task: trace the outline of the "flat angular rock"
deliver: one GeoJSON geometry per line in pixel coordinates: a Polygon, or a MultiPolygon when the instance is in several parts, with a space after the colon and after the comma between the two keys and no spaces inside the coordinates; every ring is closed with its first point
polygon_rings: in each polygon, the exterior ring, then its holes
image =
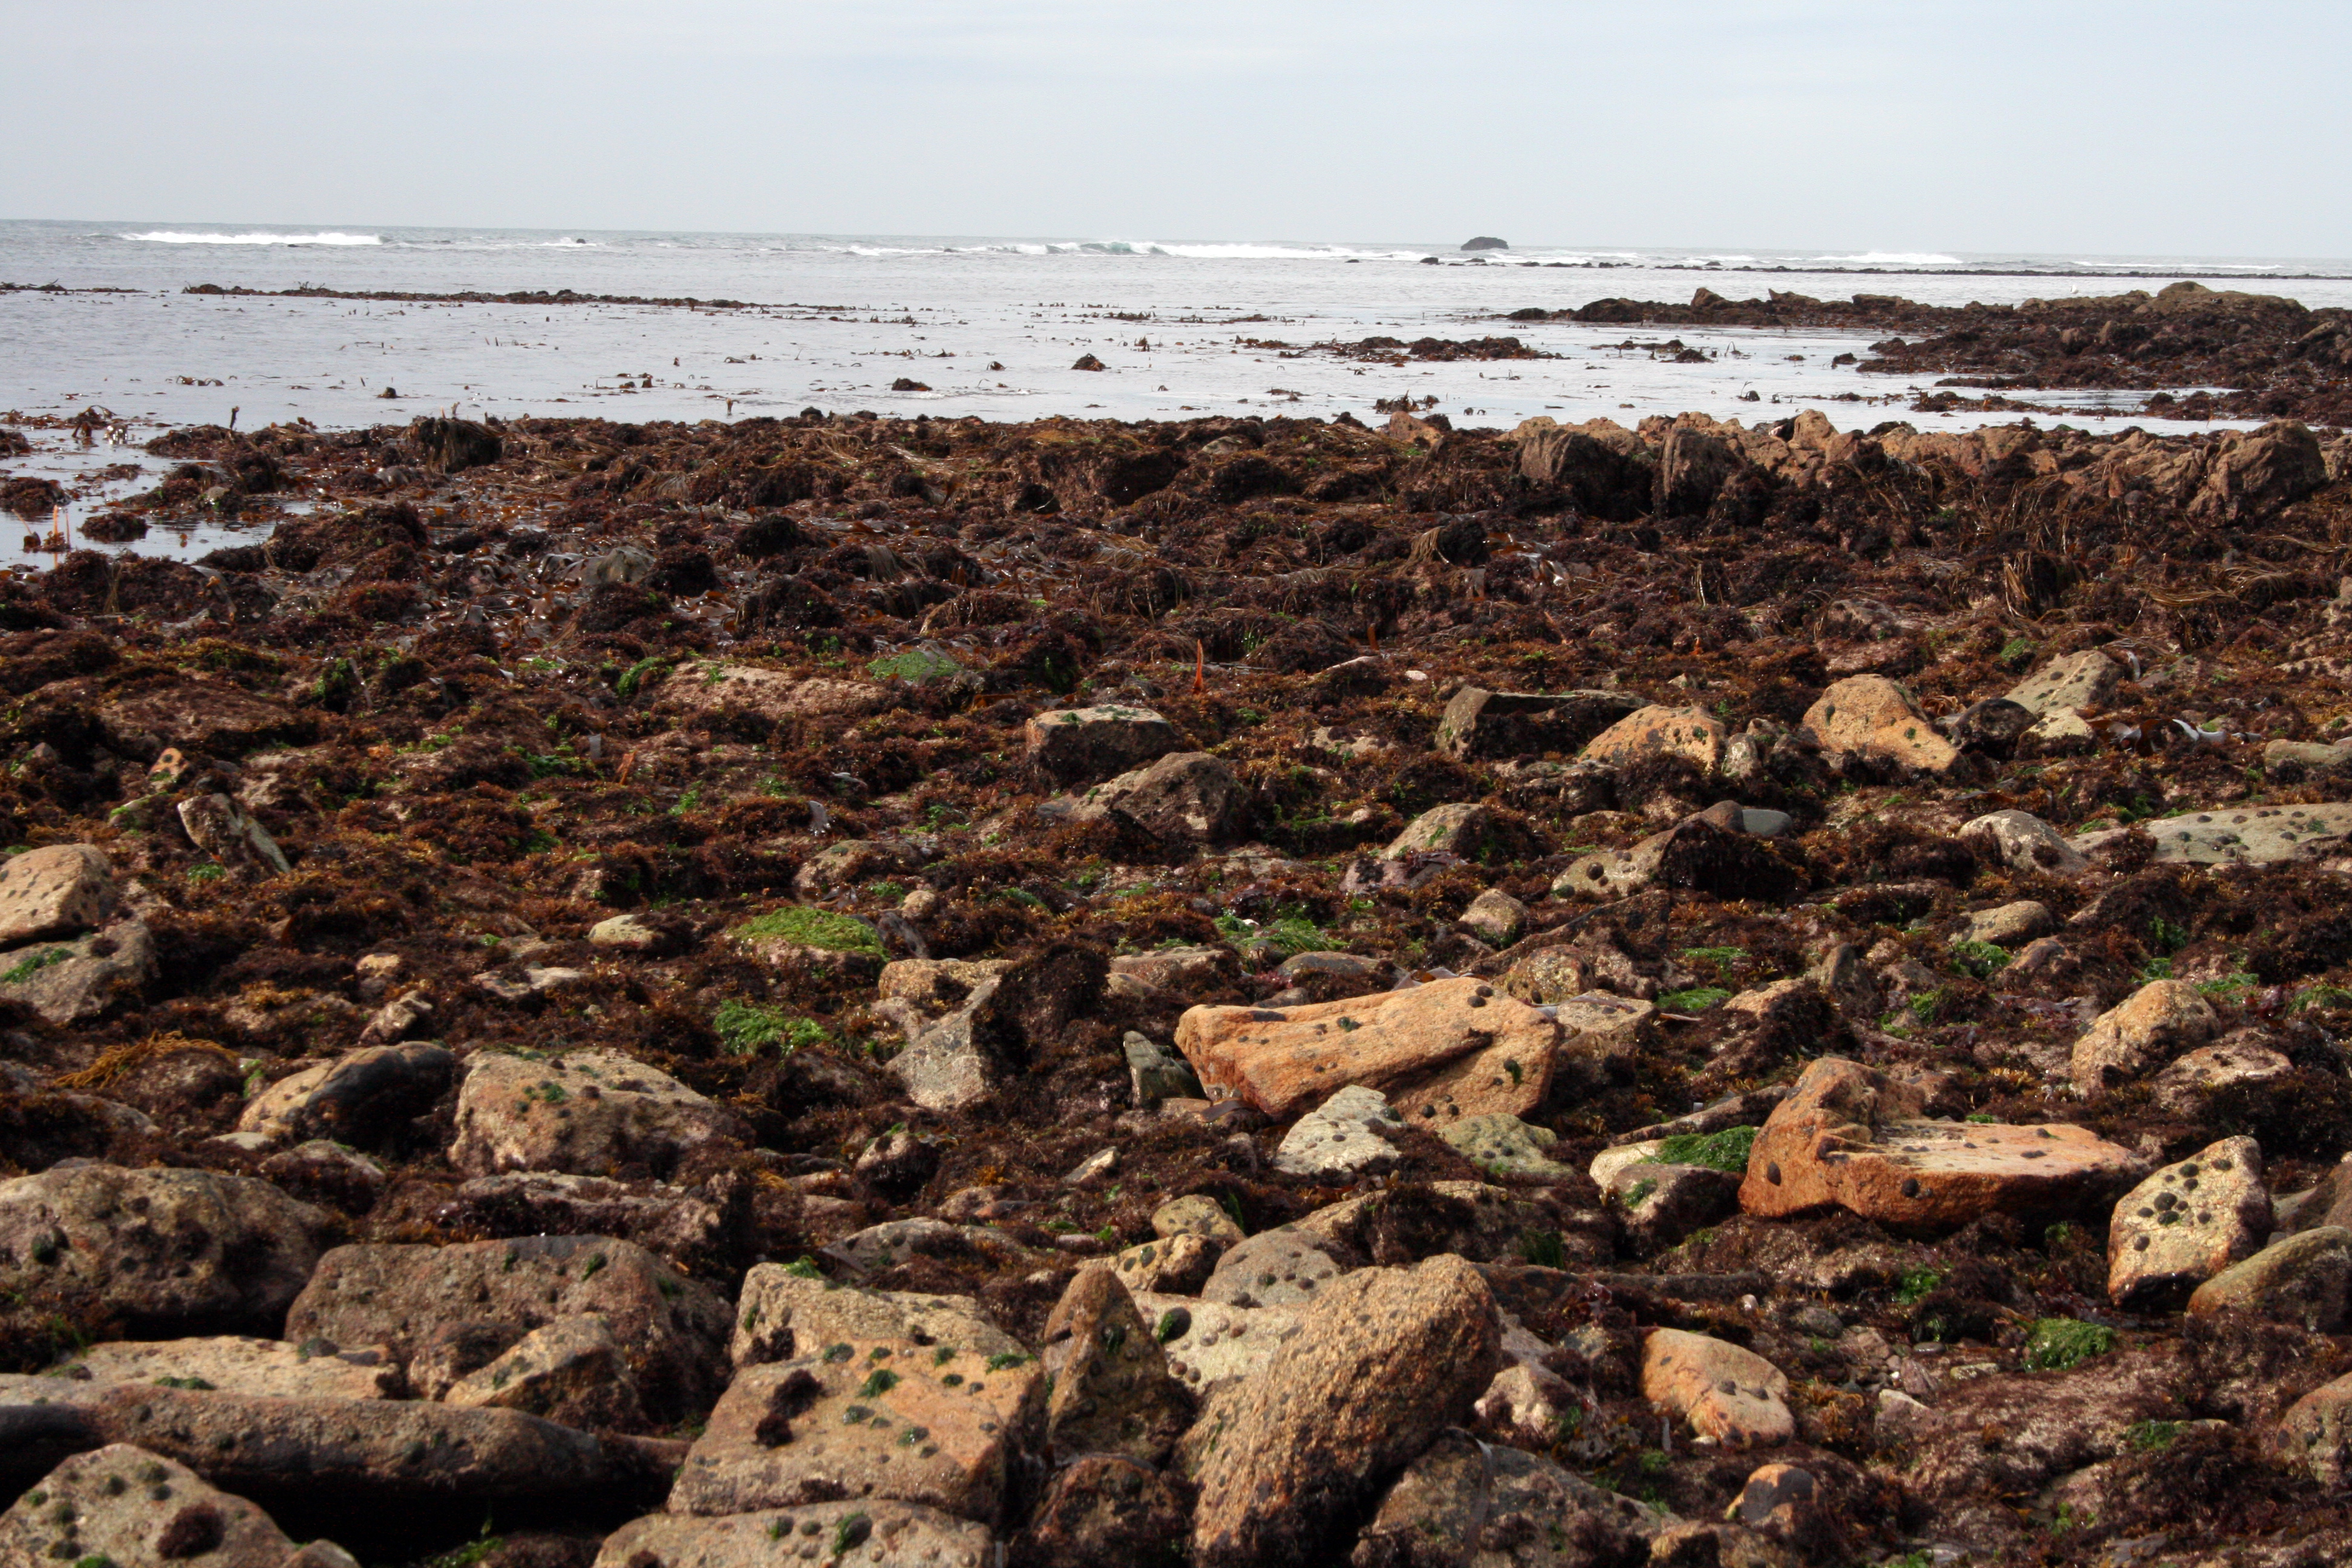
{"type": "Polygon", "coordinates": [[[2119,1305],[2183,1292],[2252,1255],[2268,1238],[2273,1224],[2271,1199],[2263,1179],[2263,1152],[2254,1139],[2240,1136],[2211,1144],[2182,1162],[2162,1167],[2117,1202],[2108,1229],[2108,1296],[2119,1305]]]}
{"type": "Polygon", "coordinates": [[[1529,1231],[1553,1231],[1562,1248],[1562,1268],[1591,1267],[1607,1262],[1613,1242],[1611,1225],[1591,1210],[1565,1212],[1522,1191],[1472,1180],[1400,1184],[1318,1208],[1286,1226],[1320,1242],[1344,1261],[1364,1257],[1386,1264],[1446,1252],[1475,1262],[1521,1264],[1529,1231]]]}
{"type": "Polygon", "coordinates": [[[2161,1110],[2179,1115],[2198,1115],[2223,1095],[2257,1095],[2289,1085],[2294,1073],[2294,1063],[2283,1053],[2257,1042],[2232,1037],[2183,1054],[2156,1076],[2151,1083],[2151,1102],[2161,1110]]]}
{"type": "Polygon", "coordinates": [[[1496,1111],[1523,1116],[1541,1103],[1549,1086],[1557,1026],[1538,1011],[1465,976],[1424,984],[1410,990],[1286,1009],[1202,1006],[1190,1009],[1180,1019],[1175,1044],[1212,1090],[1235,1093],[1277,1120],[1294,1116],[1345,1085],[1378,1089],[1409,1121],[1438,1125],[1467,1116],[1496,1111]]]}
{"type": "Polygon", "coordinates": [[[1684,1331],[1654,1329],[1644,1339],[1641,1382],[1644,1398],[1688,1423],[1696,1433],[1732,1447],[1770,1446],[1788,1441],[1794,1434],[1794,1422],[1785,1402],[1789,1387],[1786,1376],[1767,1359],[1721,1340],[1684,1331]]]}
{"type": "Polygon", "coordinates": [[[1442,804],[1418,816],[1381,852],[1382,860],[1398,860],[1415,854],[1445,854],[1466,859],[1476,858],[1480,847],[1493,836],[1499,819],[1494,809],[1479,802],[1442,804]]]}
{"type": "MultiPolygon", "coordinates": [[[[287,1196],[267,1182],[194,1169],[131,1169],[89,1163],[0,1182],[0,1291],[47,1310],[113,1316],[135,1334],[162,1335],[276,1329],[317,1263],[329,1216],[287,1196]]],[[[377,1342],[355,1334],[352,1344],[377,1342]]]]}
{"type": "Polygon", "coordinates": [[[1080,1271],[1049,1317],[1044,1334],[1044,1362],[1052,1377],[1045,1414],[1047,1444],[1055,1455],[1122,1454],[1155,1466],[1161,1462],[1193,1419],[1194,1400],[1187,1386],[1170,1371],[1165,1356],[1129,1292],[1110,1269],[1092,1268],[1080,1271]]]}
{"type": "MultiPolygon", "coordinates": [[[[107,857],[92,845],[52,845],[0,859],[0,948],[72,936],[100,924],[118,904],[119,894],[107,857]]],[[[0,954],[0,969],[15,961],[0,954]]]]}
{"type": "Polygon", "coordinates": [[[191,796],[178,803],[177,813],[191,841],[222,868],[261,875],[289,875],[290,863],[269,832],[226,794],[191,796]]]}
{"type": "Polygon", "coordinates": [[[917,1104],[934,1110],[964,1110],[988,1097],[1001,1079],[1022,1073],[1038,1047],[1057,1038],[1074,1019],[1095,1012],[1105,994],[1108,978],[1105,958],[1094,949],[1057,945],[975,984],[960,1009],[917,1032],[908,1047],[891,1059],[890,1068],[917,1104]]]}
{"type": "Polygon", "coordinates": [[[1181,946],[1158,949],[1148,952],[1115,955],[1110,961],[1110,973],[1132,976],[1159,990],[1183,996],[1236,983],[1242,978],[1241,967],[1233,950],[1222,944],[1214,946],[1181,946]]]}
{"type": "Polygon", "coordinates": [[[2040,937],[2050,934],[2056,927],[2055,918],[2047,906],[2034,900],[2015,901],[1970,914],[1957,940],[1997,945],[2013,951],[2040,937]]]}
{"type": "Polygon", "coordinates": [[[2106,707],[2126,673],[2125,666],[2097,649],[2090,649],[2053,660],[2007,693],[2007,699],[2038,716],[2061,709],[2093,710],[2106,707]]]}
{"type": "Polygon", "coordinates": [[[1328,1237],[1286,1226],[1255,1235],[1226,1249],[1200,1291],[1202,1300],[1241,1307],[1297,1307],[1311,1302],[1321,1290],[1347,1270],[1336,1254],[1339,1250],[1328,1237]]]}
{"type": "Polygon", "coordinates": [[[2291,784],[2352,772],[2352,742],[2339,742],[2326,744],[2274,740],[2265,744],[2262,754],[2265,777],[2275,783],[2291,784]]]}
{"type": "Polygon", "coordinates": [[[2071,1063],[2073,1081],[2086,1095],[2096,1095],[2140,1079],[2186,1051],[2206,1044],[2219,1025],[2216,1013],[2192,983],[2167,979],[2148,983],[2117,1006],[2100,1016],[2073,1046],[2071,1063]]]}
{"type": "Polygon", "coordinates": [[[1015,1561],[1043,1568],[1093,1568],[1105,1563],[1147,1563],[1167,1556],[1172,1543],[1181,1542],[1189,1528],[1189,1510],[1177,1488],[1161,1472],[1122,1454],[1081,1455],[1060,1467],[1024,1531],[1015,1561]]]}
{"type": "Polygon", "coordinates": [[[1978,816],[1963,826],[1959,837],[1999,863],[2012,869],[2058,876],[2075,876],[2088,868],[2088,862],[2051,825],[2021,810],[2002,810],[1978,816]]]}
{"type": "Polygon", "coordinates": [[[1491,1114],[1465,1119],[1441,1129],[1439,1136],[1474,1163],[1492,1175],[1549,1181],[1561,1179],[1573,1173],[1573,1168],[1551,1160],[1543,1152],[1558,1141],[1558,1134],[1549,1129],[1527,1123],[1515,1116],[1491,1114]]]}
{"type": "Polygon", "coordinates": [[[1206,1568],[1325,1560],[1354,1510],[1367,1502],[1375,1481],[1423,1450],[1437,1433],[1464,1420],[1500,1364],[1499,1315],[1484,1279],[1462,1259],[1440,1256],[1409,1269],[1365,1269],[1335,1282],[1255,1377],[1213,1396],[1183,1447],[1184,1467],[1200,1489],[1192,1529],[1194,1562],[1206,1568]]]}
{"type": "Polygon", "coordinates": [[[1155,1234],[1164,1238],[1188,1235],[1201,1237],[1222,1247],[1242,1240],[1244,1233],[1222,1205],[1203,1193],[1168,1201],[1154,1211],[1151,1221],[1155,1234]]]}
{"type": "Polygon", "coordinates": [[[1979,1528],[2015,1528],[2008,1500],[2035,1494],[2063,1475],[2132,1451],[2133,1435],[2152,1421],[2179,1421],[2188,1415],[2185,1358],[2126,1351],[2094,1356],[2067,1371],[1981,1376],[1950,1384],[1933,1406],[1881,1408],[1879,1430],[1904,1442],[1912,1458],[1904,1479],[1906,1489],[1931,1501],[1946,1518],[1958,1517],[1979,1528]]]}
{"type": "Polygon", "coordinates": [[[1738,1211],[1739,1177],[1705,1166],[1638,1161],[1614,1167],[1603,1187],[1605,1197],[1619,1209],[1627,1242],[1637,1256],[1653,1256],[1676,1245],[1696,1231],[1717,1224],[1738,1211]]]}
{"type": "Polygon", "coordinates": [[[2312,1332],[2335,1334],[2344,1329],[2352,1295],[2352,1228],[2321,1226],[2295,1233],[2206,1280],[2190,1296],[2187,1310],[2191,1317],[2210,1318],[2230,1311],[2299,1325],[2312,1332]]]}
{"type": "Polygon", "coordinates": [[[1961,753],[1923,716],[1908,694],[1894,681],[1882,676],[1864,675],[1834,682],[1805,714],[1801,725],[1832,758],[1853,754],[1906,772],[1934,775],[1945,774],[1958,762],[1961,753]]]}
{"type": "Polygon", "coordinates": [[[877,984],[880,1000],[908,1003],[923,1020],[936,1019],[963,1005],[980,984],[1002,974],[1011,965],[1005,960],[903,959],[884,965],[877,984]]]}
{"type": "Polygon", "coordinates": [[[417,1044],[365,1047],[300,1070],[263,1088],[247,1104],[237,1126],[279,1143],[321,1137],[365,1146],[406,1120],[429,1111],[455,1072],[455,1056],[438,1044],[417,1044]]]}
{"type": "Polygon", "coordinates": [[[656,925],[635,914],[623,914],[607,918],[591,926],[586,937],[592,946],[603,950],[647,956],[654,955],[670,944],[668,939],[656,925]]]}
{"type": "Polygon", "coordinates": [[[487,1048],[469,1058],[456,1115],[451,1163],[471,1175],[509,1171],[558,1171],[587,1175],[668,1174],[685,1156],[711,1142],[748,1140],[749,1131],[739,1118],[667,1075],[615,1051],[583,1050],[541,1058],[487,1048]]]}
{"type": "Polygon", "coordinates": [[[1625,850],[1604,849],[1580,857],[1554,879],[1553,895],[1614,901],[1656,888],[1697,890],[1726,900],[1741,899],[1781,902],[1803,886],[1801,875],[1752,836],[1695,816],[1645,838],[1625,850]]]}
{"type": "Polygon", "coordinates": [[[1233,842],[1248,833],[1249,794],[1226,763],[1204,752],[1171,752],[1150,763],[1085,789],[1070,816],[1076,822],[1117,821],[1164,842],[1215,845],[1233,842]]]}
{"type": "MultiPolygon", "coordinates": [[[[452,1326],[479,1322],[488,1330],[488,1349],[473,1364],[451,1368],[459,1377],[487,1363],[530,1332],[561,1319],[593,1314],[604,1318],[656,1419],[674,1419],[702,1407],[726,1380],[727,1305],[706,1286],[678,1276],[643,1247],[610,1237],[542,1236],[441,1247],[365,1243],[329,1251],[287,1316],[287,1337],[299,1342],[320,1336],[339,1344],[383,1345],[409,1363],[452,1326]]],[[[411,1368],[425,1397],[437,1397],[447,1385],[431,1386],[411,1368]]]]}
{"type": "Polygon", "coordinates": [[[1395,1480],[1347,1560],[1349,1568],[1583,1568],[1650,1561],[1648,1544],[1665,1522],[1657,1510],[1578,1478],[1549,1460],[1520,1449],[1484,1444],[1463,1431],[1444,1434],[1395,1480]]]}
{"type": "Polygon", "coordinates": [[[1785,1100],[1772,1111],[1753,1146],[1739,1196],[1748,1214],[1772,1218],[1832,1203],[1893,1227],[1923,1232],[1955,1228],[1994,1212],[2060,1219],[2095,1209],[2146,1173],[2145,1161],[2081,1128],[2058,1123],[2030,1126],[1928,1121],[1923,1116],[1924,1094],[1915,1086],[1843,1058],[1822,1058],[1809,1066],[1785,1100]]]}
{"type": "Polygon", "coordinates": [[[1526,922],[1528,908],[1517,899],[1498,889],[1485,889],[1465,910],[1458,923],[1483,940],[1499,948],[1516,941],[1526,922]]]}
{"type": "Polygon", "coordinates": [[[987,1320],[972,1298],[858,1289],[796,1272],[782,1265],[761,1264],[745,1276],[729,1353],[736,1367],[792,1359],[846,1340],[903,1340],[920,1347],[944,1346],[991,1355],[1023,1352],[1022,1344],[987,1320]]]}
{"type": "Polygon", "coordinates": [[[134,1002],[158,970],[153,940],[144,921],[123,919],[97,931],[61,942],[30,944],[0,953],[0,996],[29,1005],[47,1022],[66,1027],[96,1020],[113,1008],[134,1002]]]}
{"type": "Polygon", "coordinates": [[[511,1409],[583,1429],[632,1429],[645,1421],[635,1380],[624,1352],[604,1316],[591,1313],[559,1317],[531,1331],[488,1364],[457,1381],[441,1397],[452,1406],[511,1409]]]}
{"type": "Polygon", "coordinates": [[[1030,764],[1045,778],[1066,789],[1125,773],[1180,748],[1181,741],[1173,725],[1154,710],[1138,707],[1108,704],[1083,708],[1055,710],[1037,714],[1026,721],[1024,738],[1030,764]]]}
{"type": "Polygon", "coordinates": [[[1130,1090],[1136,1106],[1150,1109],[1169,1099],[1205,1099],[1203,1088],[1189,1065],[1173,1049],[1131,1029],[1123,1036],[1122,1048],[1129,1071],[1130,1090]]]}
{"type": "Polygon", "coordinates": [[[822,1248],[824,1256],[842,1263],[860,1277],[897,1266],[919,1256],[976,1253],[1000,1268],[1017,1267],[1034,1260],[1019,1244],[997,1231],[983,1226],[957,1224],[919,1215],[863,1227],[822,1248]]]}
{"type": "Polygon", "coordinates": [[[1166,1354],[1171,1371],[1197,1394],[1204,1395],[1220,1387],[1254,1375],[1269,1362],[1276,1348],[1299,1332],[1300,1308],[1265,1305],[1253,1308],[1167,1294],[1136,1293],[1137,1307],[1166,1354]]]}
{"type": "Polygon", "coordinates": [[[235,688],[205,682],[150,689],[105,703],[97,715],[115,749],[142,757],[153,756],[167,745],[212,757],[237,757],[272,742],[306,742],[317,730],[314,717],[257,699],[235,688]]]}
{"type": "Polygon", "coordinates": [[[107,1563],[111,1568],[171,1568],[186,1562],[206,1568],[287,1568],[296,1545],[257,1505],[215,1489],[186,1467],[139,1447],[119,1443],[68,1458],[0,1517],[0,1561],[21,1565],[107,1563]]]}
{"type": "Polygon", "coordinates": [[[887,689],[877,683],[821,678],[803,679],[786,672],[755,666],[712,662],[692,662],[679,667],[663,680],[652,704],[656,710],[688,716],[712,715],[732,708],[748,711],[773,721],[807,718],[848,718],[879,711],[891,700],[887,689]]]}
{"type": "Polygon", "coordinates": [[[1131,1292],[1191,1294],[1199,1290],[1210,1276],[1226,1244],[1194,1234],[1161,1237],[1123,1249],[1108,1259],[1110,1268],[1131,1292]]]}
{"type": "Polygon", "coordinates": [[[511,1411],[457,1408],[426,1401],[279,1398],[137,1384],[83,1384],[46,1378],[0,1377],[0,1426],[77,1447],[129,1442],[185,1465],[218,1487],[304,1490],[357,1503],[430,1499],[611,1499],[646,1491],[652,1479],[646,1457],[635,1447],[609,1446],[584,1433],[511,1411]]]}
{"type": "Polygon", "coordinates": [[[1285,1136],[1275,1155],[1275,1168],[1290,1174],[1341,1183],[1395,1164],[1398,1156],[1394,1144],[1384,1132],[1402,1128],[1402,1118],[1378,1091],[1357,1085],[1338,1090],[1320,1106],[1299,1120],[1285,1136]]]}
{"type": "Polygon", "coordinates": [[[2278,1460],[2329,1488],[2341,1488],[2352,1476],[2352,1373],[2306,1394],[2286,1411],[2266,1445],[2278,1460]]]}
{"type": "Polygon", "coordinates": [[[991,1568],[995,1561],[994,1539],[987,1527],[922,1505],[870,1499],[814,1503],[797,1508],[761,1510],[716,1517],[664,1513],[636,1520],[606,1538],[592,1568],[755,1568],[804,1561],[831,1568],[991,1568]]]}
{"type": "Polygon", "coordinates": [[[1658,1010],[1653,1002],[1601,992],[1588,992],[1559,999],[1549,1008],[1561,1029],[1565,1047],[1582,1055],[1608,1057],[1637,1049],[1655,1037],[1658,1010]]]}
{"type": "Polygon", "coordinates": [[[1547,753],[1572,754],[1594,737],[1642,705],[1642,699],[1625,691],[1575,690],[1555,695],[1494,691],[1465,685],[1451,696],[1438,724],[1434,743],[1437,751],[1464,761],[1540,756],[1547,753]]]}
{"type": "Polygon", "coordinates": [[[663,1258],[703,1274],[734,1267],[737,1242],[727,1209],[725,1186],[716,1183],[691,1189],[648,1182],[627,1183],[558,1173],[508,1173],[463,1182],[455,1194],[463,1221],[493,1237],[525,1237],[542,1234],[602,1235],[630,1241],[663,1258]]]}
{"type": "Polygon", "coordinates": [[[1632,713],[1593,739],[1583,750],[1582,760],[1619,769],[1655,758],[1678,758],[1710,774],[1719,769],[1723,761],[1727,732],[1723,721],[1702,707],[1675,708],[1653,705],[1632,713]]]}
{"type": "Polygon", "coordinates": [[[2081,713],[2071,708],[2058,708],[2042,715],[2019,737],[2017,754],[2031,757],[2053,757],[2083,755],[2098,749],[2099,735],[2081,713]]]}
{"type": "Polygon", "coordinates": [[[915,871],[920,866],[920,855],[906,843],[886,839],[846,839],[830,845],[809,858],[793,876],[793,893],[804,901],[829,897],[859,883],[915,871]]]}
{"type": "Polygon", "coordinates": [[[875,1499],[919,1503],[986,1524],[999,1519],[1013,1466],[1043,1420],[1044,1369],[1028,1355],[988,1356],[894,1341],[845,1341],[787,1362],[748,1367],[737,1374],[688,1456],[669,1498],[672,1512],[725,1514],[847,1499],[875,1499]]]}
{"type": "Polygon", "coordinates": [[[69,1363],[63,1375],[77,1377],[86,1372],[93,1382],[206,1387],[236,1394],[289,1398],[382,1399],[402,1396],[402,1380],[397,1363],[380,1349],[362,1347],[336,1348],[235,1336],[194,1337],[154,1342],[109,1342],[91,1346],[69,1363]]]}
{"type": "Polygon", "coordinates": [[[2089,855],[2138,829],[2156,840],[2156,861],[2200,864],[2267,864],[2312,859],[2342,852],[2352,831],[2352,804],[2244,807],[2171,817],[2079,836],[2068,841],[2077,851],[2089,855]]]}

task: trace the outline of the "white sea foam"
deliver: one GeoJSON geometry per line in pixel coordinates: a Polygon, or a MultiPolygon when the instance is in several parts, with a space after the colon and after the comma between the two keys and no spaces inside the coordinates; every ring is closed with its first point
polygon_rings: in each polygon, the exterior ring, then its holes
{"type": "Polygon", "coordinates": [[[1961,266],[1960,258],[1939,253],[1874,251],[1851,255],[1821,255],[1813,259],[1823,263],[1847,265],[1907,266],[1961,266]]]}
{"type": "Polygon", "coordinates": [[[1364,249],[1335,245],[1288,245],[1262,243],[1097,242],[1071,248],[1118,253],[1134,253],[1196,259],[1418,260],[1425,252],[1402,249],[1364,249]]]}
{"type": "Polygon", "coordinates": [[[999,242],[970,245],[897,246],[846,241],[838,247],[848,254],[870,258],[948,254],[1049,256],[1148,257],[1201,260],[1419,260],[1428,252],[1404,249],[1364,249],[1340,246],[1286,245],[1265,243],[1195,243],[1092,239],[1037,242],[999,242]]]}
{"type": "Polygon", "coordinates": [[[124,235],[127,240],[163,244],[264,246],[378,246],[383,242],[378,235],[335,232],[299,234],[194,232],[166,230],[124,235]]]}

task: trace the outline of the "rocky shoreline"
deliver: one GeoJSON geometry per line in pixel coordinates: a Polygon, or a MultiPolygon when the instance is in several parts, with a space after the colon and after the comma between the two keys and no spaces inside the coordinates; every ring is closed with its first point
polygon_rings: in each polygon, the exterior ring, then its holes
{"type": "MultiPolygon", "coordinates": [[[[92,521],[104,538],[232,513],[269,532],[195,564],[79,551],[0,595],[0,1442],[6,1561],[279,1567],[728,1568],[739,1563],[1947,1564],[2324,1564],[2350,1555],[2352,1016],[2352,439],[2295,422],[2182,437],[1679,420],[1453,430],[1443,418],[988,423],[810,414],[727,426],[553,420],[168,433],[169,478],[92,521]]],[[[2058,375],[2034,344],[2092,325],[2014,310],[2006,328],[1921,321],[1920,364],[2058,375]]],[[[2318,328],[2221,298],[2177,319],[2251,321],[2246,397],[2298,385],[2318,328]]],[[[2333,406],[2325,377],[2271,414],[2333,406]]]]}
{"type": "Polygon", "coordinates": [[[2291,419],[2335,426],[2352,422],[2345,370],[2352,362],[2352,310],[2306,308],[2294,300],[2180,281],[2154,291],[2029,300],[2016,305],[1928,306],[1892,295],[1859,293],[1845,301],[1774,290],[1762,300],[1733,300],[1702,286],[1686,305],[1608,298],[1571,310],[1521,309],[1507,320],[1721,327],[1866,329],[1895,334],[1871,346],[1855,366],[1861,373],[1940,377],[1912,406],[1916,412],[2035,412],[2031,405],[1998,395],[2021,390],[2146,391],[2145,415],[2170,419],[2291,419]]]}

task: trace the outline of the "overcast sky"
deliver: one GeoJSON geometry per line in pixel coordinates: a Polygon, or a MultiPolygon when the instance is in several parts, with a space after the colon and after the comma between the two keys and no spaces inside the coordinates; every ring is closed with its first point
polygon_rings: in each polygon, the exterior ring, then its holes
{"type": "Polygon", "coordinates": [[[9,68],[0,100],[0,216],[355,226],[411,225],[1197,239],[1455,240],[1484,231],[1528,244],[2352,257],[2352,207],[2340,190],[2352,133],[2342,75],[2352,54],[2352,5],[2284,0],[0,0],[9,68]]]}

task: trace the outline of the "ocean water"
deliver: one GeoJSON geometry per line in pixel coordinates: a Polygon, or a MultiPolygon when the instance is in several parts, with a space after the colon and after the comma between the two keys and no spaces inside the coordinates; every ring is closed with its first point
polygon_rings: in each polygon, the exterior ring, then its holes
{"type": "MultiPolygon", "coordinates": [[[[1900,417],[1924,428],[1971,428],[1982,416],[1906,412],[1920,386],[1832,365],[1875,333],[1657,330],[1497,320],[1515,308],[1568,309],[1601,297],[1682,300],[1701,285],[1735,299],[1782,289],[1831,299],[1874,291],[1945,304],[2155,289],[2179,279],[2289,294],[2313,306],[2352,305],[2352,260],[1525,247],[1472,257],[1453,245],[582,233],[139,222],[1,224],[0,307],[0,419],[60,417],[102,407],[120,436],[84,447],[50,433],[13,471],[48,473],[79,486],[85,507],[151,479],[96,477],[109,463],[152,467],[134,447],[166,425],[309,420],[325,428],[404,422],[421,413],[579,415],[636,421],[797,414],[803,407],[1020,420],[1059,415],[1133,419],[1278,413],[1374,419],[1381,400],[1427,399],[1457,423],[1505,426],[1538,413],[1566,421],[1696,411],[1755,420],[1817,407],[1842,428],[1900,417]],[[1313,347],[1373,336],[1469,338],[1507,333],[1558,359],[1370,365],[1313,347]],[[404,302],[184,293],[206,284],[226,288],[505,293],[532,290],[743,302],[739,306],[404,302]]],[[[2166,426],[2126,408],[2063,417],[2086,429],[2166,426]]],[[[17,530],[0,527],[0,560],[13,552],[17,530]]],[[[195,550],[152,536],[144,552],[195,550]]]]}

